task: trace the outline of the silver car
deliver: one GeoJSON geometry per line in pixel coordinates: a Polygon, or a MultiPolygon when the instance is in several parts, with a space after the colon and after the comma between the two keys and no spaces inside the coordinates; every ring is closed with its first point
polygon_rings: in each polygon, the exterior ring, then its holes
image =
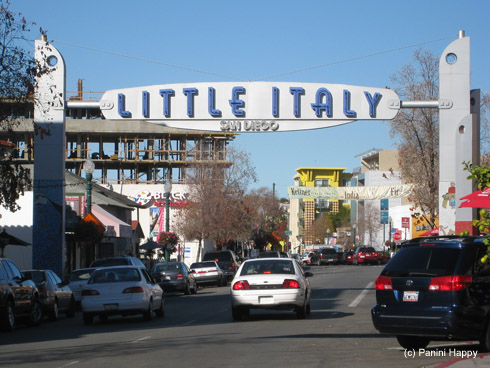
{"type": "Polygon", "coordinates": [[[250,309],[258,308],[262,309],[289,310],[294,310],[298,318],[303,319],[311,312],[310,304],[311,288],[308,278],[314,275],[309,272],[305,272],[295,259],[284,258],[264,258],[244,261],[231,284],[232,316],[234,320],[239,320],[249,315],[250,309]]]}
{"type": "Polygon", "coordinates": [[[216,261],[204,261],[202,262],[195,262],[190,265],[190,270],[193,274],[197,283],[200,284],[214,284],[219,287],[227,284],[224,273],[219,266],[216,261]]]}

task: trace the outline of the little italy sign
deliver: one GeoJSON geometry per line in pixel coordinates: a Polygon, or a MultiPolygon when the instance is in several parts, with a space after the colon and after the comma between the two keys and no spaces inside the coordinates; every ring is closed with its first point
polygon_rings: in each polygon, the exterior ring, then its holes
{"type": "Polygon", "coordinates": [[[314,129],[330,127],[358,120],[392,120],[400,109],[400,100],[396,93],[389,89],[318,83],[260,82],[222,82],[220,83],[197,83],[157,85],[106,91],[99,103],[105,119],[144,120],[155,124],[178,128],[201,130],[238,132],[269,132],[314,129]]]}

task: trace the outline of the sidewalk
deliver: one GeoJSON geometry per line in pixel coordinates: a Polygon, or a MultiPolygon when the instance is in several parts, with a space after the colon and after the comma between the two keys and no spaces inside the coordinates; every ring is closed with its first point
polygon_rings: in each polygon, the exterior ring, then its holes
{"type": "Polygon", "coordinates": [[[476,357],[468,358],[459,358],[457,357],[453,359],[447,361],[447,362],[434,365],[427,366],[426,368],[444,368],[448,367],[455,368],[462,368],[485,367],[490,367],[490,353],[478,353],[476,357]]]}

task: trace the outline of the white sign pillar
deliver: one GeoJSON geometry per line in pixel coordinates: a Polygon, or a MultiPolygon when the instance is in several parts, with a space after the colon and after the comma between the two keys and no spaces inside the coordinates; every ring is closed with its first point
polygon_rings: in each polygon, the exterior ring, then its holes
{"type": "Polygon", "coordinates": [[[34,121],[35,127],[34,144],[35,148],[34,169],[34,201],[33,224],[33,267],[41,269],[51,269],[62,278],[64,270],[65,240],[65,190],[64,185],[65,163],[65,97],[66,93],[65,80],[65,64],[61,54],[44,39],[35,41],[35,58],[37,66],[37,73],[35,93],[34,121]]]}
{"type": "Polygon", "coordinates": [[[469,229],[471,234],[472,220],[475,215],[475,210],[458,208],[461,202],[460,198],[474,191],[473,182],[465,178],[470,174],[464,171],[463,161],[479,164],[479,140],[480,136],[479,125],[479,91],[473,91],[470,95],[470,39],[464,36],[464,31],[460,31],[459,39],[453,42],[445,49],[440,58],[439,75],[440,106],[439,113],[440,122],[439,137],[439,235],[459,234],[462,230],[469,229]],[[470,107],[473,100],[474,107],[470,107]]]}

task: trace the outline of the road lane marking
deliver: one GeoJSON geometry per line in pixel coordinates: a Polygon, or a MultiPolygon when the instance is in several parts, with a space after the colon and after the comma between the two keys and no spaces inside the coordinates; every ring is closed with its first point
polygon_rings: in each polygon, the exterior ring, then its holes
{"type": "Polygon", "coordinates": [[[130,342],[131,343],[135,343],[151,338],[151,336],[145,336],[147,337],[143,337],[130,342]]]}
{"type": "Polygon", "coordinates": [[[78,361],[75,361],[71,362],[57,368],[62,368],[67,367],[72,365],[77,364],[80,362],[78,361]]]}
{"type": "Polygon", "coordinates": [[[182,324],[186,326],[189,325],[193,324],[197,322],[197,320],[192,320],[188,321],[182,324]]]}
{"type": "Polygon", "coordinates": [[[370,282],[364,289],[364,290],[357,296],[358,297],[347,306],[353,308],[357,307],[357,306],[367,294],[372,287],[374,283],[375,282],[370,282]]]}

